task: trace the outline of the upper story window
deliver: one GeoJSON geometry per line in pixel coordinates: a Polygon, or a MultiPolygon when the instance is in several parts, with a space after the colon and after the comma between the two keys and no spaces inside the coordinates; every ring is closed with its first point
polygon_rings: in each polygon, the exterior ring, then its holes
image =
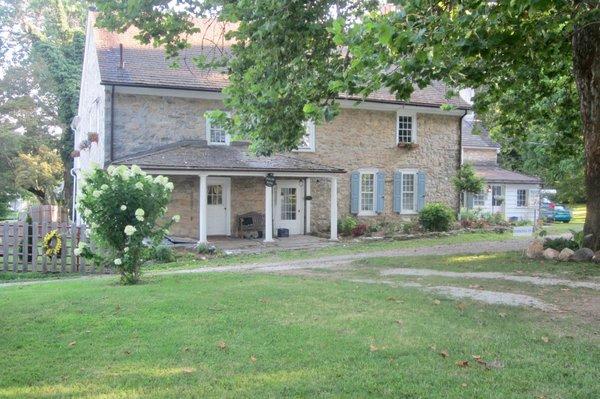
{"type": "Polygon", "coordinates": [[[308,121],[304,123],[306,131],[300,143],[295,151],[304,152],[315,152],[315,125],[313,121],[308,121]]]}
{"type": "Polygon", "coordinates": [[[224,128],[213,122],[208,118],[206,118],[206,137],[208,145],[228,145],[230,141],[230,136],[224,128]]]}
{"type": "Polygon", "coordinates": [[[397,123],[396,142],[397,144],[408,143],[416,143],[416,113],[412,112],[399,111],[397,114],[397,123]]]}

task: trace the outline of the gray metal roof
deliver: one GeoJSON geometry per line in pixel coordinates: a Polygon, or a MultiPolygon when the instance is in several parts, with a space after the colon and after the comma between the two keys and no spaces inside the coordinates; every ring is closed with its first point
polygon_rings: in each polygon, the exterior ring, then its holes
{"type": "Polygon", "coordinates": [[[267,157],[252,155],[248,150],[248,144],[243,142],[235,142],[230,145],[207,145],[206,140],[182,141],[167,145],[151,150],[130,155],[114,161],[114,164],[137,165],[143,168],[152,169],[203,171],[244,171],[267,172],[300,172],[309,174],[330,173],[346,173],[343,169],[332,167],[286,155],[279,154],[267,157]]]}
{"type": "MultiPolygon", "coordinates": [[[[191,47],[181,52],[178,67],[171,67],[171,60],[166,60],[164,49],[142,44],[134,37],[138,32],[133,26],[122,33],[111,32],[105,29],[95,28],[94,33],[102,83],[129,86],[152,87],[193,90],[220,91],[228,84],[227,74],[221,69],[201,70],[194,65],[193,58],[199,55],[210,57],[227,54],[232,43],[224,38],[224,32],[230,29],[235,29],[234,25],[208,20],[199,20],[198,25],[202,31],[188,37],[191,47]],[[120,44],[123,45],[124,68],[120,68],[120,44]]],[[[442,82],[435,82],[420,90],[417,86],[408,101],[398,101],[395,96],[387,90],[380,90],[369,95],[366,100],[371,101],[437,107],[443,104],[450,104],[461,109],[471,109],[470,105],[458,96],[449,99],[445,98],[447,88],[442,82]]],[[[341,98],[360,99],[357,97],[347,97],[342,95],[341,98]]],[[[90,18],[95,18],[95,14],[91,13],[90,18]]]]}
{"type": "Polygon", "coordinates": [[[474,168],[477,175],[484,178],[487,183],[510,183],[533,184],[541,184],[541,179],[516,172],[503,169],[496,165],[473,165],[474,168]]]}

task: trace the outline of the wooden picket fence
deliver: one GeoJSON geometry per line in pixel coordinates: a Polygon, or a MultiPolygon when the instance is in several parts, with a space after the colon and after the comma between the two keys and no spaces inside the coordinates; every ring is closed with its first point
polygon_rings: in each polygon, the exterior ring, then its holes
{"type": "Polygon", "coordinates": [[[87,265],[83,258],[75,255],[74,251],[77,247],[80,241],[85,240],[85,226],[78,226],[65,223],[40,223],[10,222],[8,223],[0,223],[1,242],[0,247],[0,267],[2,272],[80,273],[84,274],[97,272],[91,264],[87,265]],[[49,257],[43,252],[43,237],[52,230],[56,230],[62,238],[62,244],[60,254],[49,257]]]}

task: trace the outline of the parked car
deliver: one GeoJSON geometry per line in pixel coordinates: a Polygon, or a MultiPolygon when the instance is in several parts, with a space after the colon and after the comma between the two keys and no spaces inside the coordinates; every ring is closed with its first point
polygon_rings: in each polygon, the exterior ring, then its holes
{"type": "Polygon", "coordinates": [[[566,206],[562,205],[555,205],[554,210],[553,220],[557,222],[569,223],[571,221],[572,217],[572,213],[566,206]]]}
{"type": "Polygon", "coordinates": [[[541,199],[540,210],[540,216],[542,220],[547,221],[554,221],[554,212],[556,205],[556,204],[547,198],[543,198],[541,199]]]}

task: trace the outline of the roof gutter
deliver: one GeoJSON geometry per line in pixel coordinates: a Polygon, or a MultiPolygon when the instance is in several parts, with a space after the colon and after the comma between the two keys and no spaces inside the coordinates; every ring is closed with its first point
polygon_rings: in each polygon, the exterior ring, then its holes
{"type": "Polygon", "coordinates": [[[113,138],[114,130],[114,109],[115,89],[115,85],[111,85],[111,95],[110,118],[110,130],[109,153],[109,158],[108,162],[110,165],[113,161],[114,157],[114,142],[113,138]]]}
{"type": "MultiPolygon", "coordinates": [[[[175,90],[220,93],[221,93],[223,89],[212,87],[189,87],[173,85],[158,85],[150,84],[126,83],[103,80],[99,84],[105,85],[140,88],[168,89],[175,90]]],[[[349,101],[373,103],[406,105],[439,109],[442,104],[425,103],[417,102],[378,99],[363,99],[339,96],[335,99],[349,101]]],[[[457,106],[456,109],[468,112],[470,109],[461,106],[457,106]]]]}

